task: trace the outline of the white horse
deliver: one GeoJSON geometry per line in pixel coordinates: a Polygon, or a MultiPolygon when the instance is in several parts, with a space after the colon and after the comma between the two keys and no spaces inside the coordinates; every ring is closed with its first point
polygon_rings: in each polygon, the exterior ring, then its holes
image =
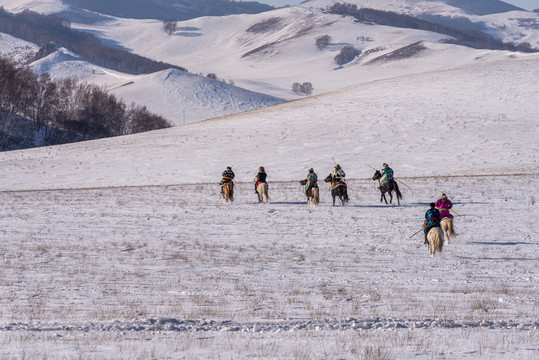
{"type": "Polygon", "coordinates": [[[268,184],[264,182],[262,182],[258,184],[257,189],[256,187],[259,202],[263,202],[265,195],[266,202],[267,204],[269,200],[268,189],[268,184]]]}
{"type": "Polygon", "coordinates": [[[439,227],[434,227],[429,230],[429,231],[427,235],[429,251],[429,255],[432,256],[437,252],[442,252],[443,245],[444,241],[444,234],[441,228],[439,227]]]}
{"type": "Polygon", "coordinates": [[[450,236],[454,237],[457,235],[454,230],[453,223],[453,218],[449,217],[446,217],[441,220],[440,224],[443,231],[444,235],[447,240],[447,244],[450,244],[450,236]]]}

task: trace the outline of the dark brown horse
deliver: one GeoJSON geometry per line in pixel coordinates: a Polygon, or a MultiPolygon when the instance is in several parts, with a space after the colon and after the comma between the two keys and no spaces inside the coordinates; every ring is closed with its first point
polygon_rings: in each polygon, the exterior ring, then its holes
{"type": "MultiPolygon", "coordinates": [[[[392,203],[392,199],[393,197],[392,192],[395,191],[398,204],[399,206],[400,204],[400,199],[402,199],[402,195],[399,189],[398,185],[396,181],[392,179],[385,184],[380,186],[379,188],[381,192],[381,199],[380,201],[384,200],[387,205],[388,203],[385,194],[386,192],[389,193],[390,198],[390,202],[389,203],[392,203]]],[[[379,180],[382,176],[380,172],[377,169],[373,177],[373,180],[379,180]]]]}
{"type": "Polygon", "coordinates": [[[331,182],[331,194],[333,198],[333,206],[335,206],[335,200],[337,196],[341,202],[343,207],[346,204],[344,203],[349,201],[349,198],[347,192],[347,184],[341,181],[339,182],[334,182],[332,177],[330,173],[324,180],[326,182],[331,182]]]}

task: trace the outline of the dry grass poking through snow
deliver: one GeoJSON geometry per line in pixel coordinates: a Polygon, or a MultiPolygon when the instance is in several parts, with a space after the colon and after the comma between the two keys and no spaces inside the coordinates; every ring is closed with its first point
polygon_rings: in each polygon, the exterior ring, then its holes
{"type": "Polygon", "coordinates": [[[1,193],[0,239],[0,358],[55,358],[79,356],[83,358],[110,358],[105,354],[123,354],[117,358],[165,358],[171,354],[188,357],[220,357],[341,358],[377,359],[399,358],[401,354],[417,354],[417,358],[473,358],[479,355],[495,358],[530,358],[539,348],[537,332],[539,314],[538,271],[539,247],[535,239],[535,200],[522,190],[537,187],[537,177],[407,179],[414,192],[404,190],[404,201],[402,207],[382,206],[371,181],[351,181],[351,204],[346,207],[332,207],[328,189],[322,188],[320,207],[307,206],[298,183],[270,184],[270,205],[258,203],[251,184],[237,184],[237,198],[233,206],[220,201],[217,186],[193,186],[1,193]],[[459,236],[446,246],[441,256],[429,257],[421,233],[409,240],[409,236],[419,229],[428,204],[443,192],[448,193],[461,217],[454,220],[459,236]],[[425,339],[431,333],[436,341],[425,339]]]}

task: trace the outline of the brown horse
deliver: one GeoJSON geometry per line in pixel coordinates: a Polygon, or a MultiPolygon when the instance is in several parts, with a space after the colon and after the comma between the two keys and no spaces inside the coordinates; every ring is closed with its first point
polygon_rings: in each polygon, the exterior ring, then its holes
{"type": "Polygon", "coordinates": [[[444,235],[447,240],[447,244],[450,244],[450,236],[455,237],[456,235],[453,225],[453,218],[449,217],[445,217],[441,220],[440,225],[443,231],[444,235]]]}
{"type": "Polygon", "coordinates": [[[432,256],[437,252],[441,253],[442,251],[443,246],[444,242],[444,234],[441,228],[439,227],[434,227],[429,230],[429,231],[427,235],[429,251],[429,255],[432,256]]]}
{"type": "Polygon", "coordinates": [[[256,187],[259,202],[263,202],[265,195],[266,201],[267,204],[269,200],[268,189],[268,184],[264,182],[262,182],[258,184],[257,189],[256,187]]]}
{"type": "MultiPolygon", "coordinates": [[[[319,205],[319,189],[317,185],[315,185],[312,187],[305,193],[307,197],[307,202],[308,206],[311,202],[315,205],[319,205]]],[[[300,184],[304,186],[306,185],[307,181],[306,179],[300,181],[300,184]]]]}
{"type": "Polygon", "coordinates": [[[343,182],[333,182],[333,180],[331,174],[324,179],[325,182],[331,182],[331,194],[333,198],[333,206],[335,206],[335,201],[336,197],[338,197],[342,204],[342,206],[344,206],[346,201],[347,203],[349,200],[347,192],[347,184],[343,182]]]}
{"type": "MultiPolygon", "coordinates": [[[[380,201],[384,200],[386,204],[388,204],[385,194],[386,192],[389,193],[390,198],[390,202],[389,203],[393,203],[392,202],[393,197],[392,192],[395,191],[398,204],[399,206],[400,204],[400,200],[402,197],[402,195],[399,189],[398,185],[396,181],[392,179],[385,184],[380,186],[379,188],[381,192],[381,199],[380,201]]],[[[382,176],[380,172],[377,169],[372,179],[375,180],[379,180],[382,176]]]]}
{"type": "Polygon", "coordinates": [[[234,191],[234,186],[232,181],[228,182],[226,182],[222,187],[222,196],[225,201],[228,202],[228,201],[233,202],[234,198],[233,199],[234,191]]]}

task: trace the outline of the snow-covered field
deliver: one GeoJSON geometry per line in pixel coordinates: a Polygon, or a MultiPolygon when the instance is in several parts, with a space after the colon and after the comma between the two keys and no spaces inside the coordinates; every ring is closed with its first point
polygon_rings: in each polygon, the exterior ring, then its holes
{"type": "MultiPolygon", "coordinates": [[[[258,110],[147,133],[72,144],[1,153],[0,212],[0,359],[175,359],[179,358],[382,359],[537,359],[539,348],[539,256],[536,195],[539,185],[537,128],[539,124],[539,59],[538,55],[476,50],[436,43],[439,35],[430,35],[418,57],[367,65],[362,60],[339,69],[331,68],[336,46],[309,63],[315,36],[325,33],[323,29],[279,43],[271,58],[236,62],[230,55],[238,51],[238,38],[251,50],[262,35],[245,38],[245,29],[231,34],[230,18],[201,19],[181,24],[185,34],[170,38],[170,47],[157,48],[147,41],[160,31],[157,21],[137,21],[139,41],[135,41],[132,20],[124,20],[125,28],[101,27],[102,36],[164,61],[194,58],[206,31],[220,33],[213,57],[225,48],[218,77],[240,74],[247,62],[243,83],[278,95],[288,90],[290,81],[312,81],[316,89],[331,92],[258,110]],[[457,237],[444,246],[443,254],[430,257],[420,232],[426,209],[444,192],[455,203],[457,237]],[[351,201],[346,207],[332,207],[327,184],[322,184],[321,205],[308,207],[299,182],[313,166],[321,179],[331,171],[335,158],[348,174],[351,201]],[[388,161],[400,182],[404,198],[399,206],[381,204],[370,166],[379,167],[388,161]],[[230,164],[236,172],[236,202],[226,205],[218,194],[222,170],[230,164]],[[260,165],[267,168],[271,203],[258,205],[251,181],[260,165]],[[314,78],[297,79],[300,69],[314,78]],[[182,55],[180,44],[194,46],[182,55]],[[267,82],[255,74],[268,74],[267,82]]],[[[136,78],[135,84],[117,87],[132,80],[57,53],[33,65],[68,73],[70,65],[118,92],[140,89],[128,96],[164,104],[162,109],[182,118],[181,104],[166,98],[178,89],[191,94],[194,85],[172,70],[136,78]],[[54,55],[70,62],[54,61],[54,55]]],[[[368,36],[393,49],[426,37],[422,32],[362,25],[358,36],[368,36]]],[[[8,8],[62,7],[62,2],[7,0],[8,8]]],[[[332,28],[335,45],[355,41],[344,36],[353,24],[345,22],[332,28]]],[[[268,14],[234,18],[247,27],[260,22],[268,14]]],[[[20,43],[1,35],[2,50],[15,49],[20,43]]],[[[283,17],[308,12],[305,8],[277,10],[283,17]]],[[[240,106],[230,99],[217,98],[215,104],[240,106]]],[[[212,89],[202,96],[209,112],[212,89]]],[[[310,18],[322,22],[336,17],[319,15],[310,18]]],[[[206,58],[199,64],[202,71],[214,61],[206,58]]],[[[287,35],[287,27],[272,40],[287,35]]]]}
{"type": "Polygon", "coordinates": [[[351,203],[345,207],[331,207],[329,189],[322,185],[322,203],[318,207],[307,206],[298,182],[270,183],[270,204],[258,204],[251,183],[238,183],[236,200],[232,206],[219,200],[218,185],[211,184],[1,193],[0,259],[2,263],[0,295],[0,358],[64,358],[107,359],[192,358],[413,359],[448,358],[535,359],[539,348],[538,257],[535,193],[539,182],[536,176],[445,177],[401,179],[413,189],[403,188],[404,200],[400,207],[381,205],[373,180],[351,180],[351,203]],[[409,237],[420,228],[427,204],[445,190],[461,216],[454,219],[459,236],[446,245],[441,256],[429,257],[421,235],[409,237]]]}
{"type": "Polygon", "coordinates": [[[1,263],[0,358],[86,358],[90,359],[209,358],[430,359],[437,358],[535,359],[539,349],[538,324],[538,260],[536,192],[539,187],[537,167],[537,58],[529,57],[379,81],[261,110],[148,133],[61,146],[1,153],[0,259],[1,263]],[[428,204],[445,192],[455,203],[457,236],[438,257],[429,257],[421,235],[409,237],[420,229],[428,204]],[[307,207],[299,181],[313,165],[321,178],[331,171],[334,156],[349,174],[352,202],[346,207],[331,207],[328,188],[322,186],[322,205],[307,207]],[[401,207],[381,205],[367,163],[377,167],[388,161],[401,181],[404,198],[401,207]],[[225,165],[233,165],[237,175],[237,200],[231,205],[220,200],[218,182],[225,165]],[[258,205],[251,182],[259,165],[265,165],[269,175],[271,203],[258,205]]]}

